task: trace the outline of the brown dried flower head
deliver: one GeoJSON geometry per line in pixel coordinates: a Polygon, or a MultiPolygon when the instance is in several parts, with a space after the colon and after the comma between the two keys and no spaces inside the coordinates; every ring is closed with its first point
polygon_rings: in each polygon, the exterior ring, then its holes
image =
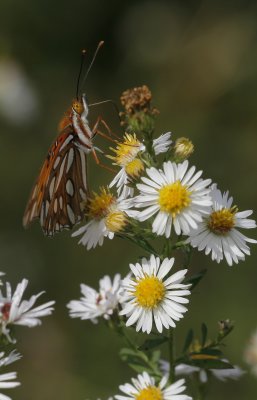
{"type": "Polygon", "coordinates": [[[121,103],[124,107],[127,114],[134,114],[141,111],[151,114],[155,112],[151,107],[152,94],[149,88],[145,85],[142,86],[129,89],[123,92],[120,99],[121,103]]]}

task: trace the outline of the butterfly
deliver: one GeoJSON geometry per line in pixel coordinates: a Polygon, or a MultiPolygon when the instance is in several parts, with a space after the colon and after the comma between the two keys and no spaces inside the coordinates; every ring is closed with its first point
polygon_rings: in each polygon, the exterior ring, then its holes
{"type": "MultiPolygon", "coordinates": [[[[83,51],[77,86],[77,98],[72,103],[72,105],[59,124],[59,134],[57,138],[50,148],[31,193],[25,211],[23,219],[23,226],[26,227],[33,221],[38,218],[44,233],[48,236],[53,236],[56,232],[60,232],[64,229],[70,229],[83,218],[85,204],[88,197],[87,158],[88,153],[92,152],[97,163],[99,163],[92,140],[98,131],[98,125],[102,120],[100,116],[91,130],[88,120],[88,114],[89,110],[85,95],[78,96],[79,83],[84,57],[85,51],[83,51]]],[[[93,63],[97,53],[103,42],[100,42],[85,76],[86,78],[93,63]]]]}
{"type": "Polygon", "coordinates": [[[99,119],[92,130],[89,126],[87,117],[88,115],[88,106],[84,94],[80,100],[73,101],[71,109],[66,114],[60,123],[60,133],[56,140],[49,149],[48,153],[32,191],[24,213],[23,222],[24,227],[27,227],[34,219],[39,218],[43,230],[46,235],[51,236],[60,231],[71,228],[83,218],[83,206],[88,196],[87,161],[87,154],[93,150],[92,140],[96,133],[99,119]]]}

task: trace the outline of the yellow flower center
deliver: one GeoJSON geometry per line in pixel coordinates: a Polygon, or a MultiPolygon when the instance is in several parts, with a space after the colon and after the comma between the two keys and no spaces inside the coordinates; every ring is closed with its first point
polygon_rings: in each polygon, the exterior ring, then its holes
{"type": "Polygon", "coordinates": [[[100,219],[107,215],[112,204],[115,203],[116,199],[110,192],[108,189],[102,188],[101,189],[100,194],[95,193],[94,192],[92,197],[88,200],[87,209],[87,214],[90,218],[99,219],[100,219]]]}
{"type": "Polygon", "coordinates": [[[235,223],[235,213],[237,212],[237,208],[235,206],[229,209],[227,208],[224,208],[218,211],[213,212],[210,216],[208,222],[208,228],[213,232],[218,235],[225,235],[234,227],[235,223]]]}
{"type": "Polygon", "coordinates": [[[145,276],[144,278],[140,279],[135,287],[135,291],[133,293],[136,298],[137,303],[141,306],[145,308],[150,308],[152,309],[158,306],[158,304],[163,300],[166,291],[164,285],[157,277],[153,276],[145,276]]]}
{"type": "Polygon", "coordinates": [[[116,149],[111,148],[111,149],[115,154],[115,156],[106,156],[109,158],[113,160],[114,160],[115,164],[119,165],[120,166],[125,166],[133,160],[136,156],[140,150],[140,148],[142,144],[141,143],[137,138],[135,134],[134,135],[126,133],[124,136],[124,140],[122,143],[118,143],[116,147],[116,149]]]}
{"type": "Polygon", "coordinates": [[[135,399],[138,400],[162,400],[163,398],[162,394],[161,389],[155,386],[150,386],[146,388],[141,390],[138,395],[135,396],[135,399]]]}
{"type": "Polygon", "coordinates": [[[134,178],[136,178],[140,176],[140,175],[144,170],[144,165],[142,161],[138,158],[135,158],[135,159],[128,163],[125,168],[126,173],[130,176],[134,178]]]}
{"type": "Polygon", "coordinates": [[[178,214],[186,207],[192,202],[190,196],[191,192],[187,189],[187,187],[182,185],[180,181],[175,181],[177,182],[162,187],[159,191],[159,200],[160,210],[165,212],[171,214],[174,219],[178,214]]]}
{"type": "Polygon", "coordinates": [[[115,233],[118,232],[122,231],[126,225],[127,221],[127,218],[125,213],[121,211],[113,211],[108,214],[105,220],[105,224],[108,230],[115,233]]]}

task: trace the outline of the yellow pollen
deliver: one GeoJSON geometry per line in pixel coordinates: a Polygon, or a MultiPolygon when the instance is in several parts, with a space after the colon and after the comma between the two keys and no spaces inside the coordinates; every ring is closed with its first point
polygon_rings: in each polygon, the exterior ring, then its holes
{"type": "Polygon", "coordinates": [[[164,285],[157,277],[153,276],[145,276],[144,278],[140,279],[135,287],[133,294],[136,298],[137,304],[145,308],[149,308],[152,309],[158,306],[163,299],[166,291],[164,285]]]}
{"type": "Polygon", "coordinates": [[[237,208],[235,206],[229,209],[227,208],[224,208],[218,211],[213,212],[210,216],[208,222],[208,228],[214,233],[218,235],[225,235],[234,227],[235,223],[235,213],[237,212],[237,208]]]}
{"type": "Polygon", "coordinates": [[[178,214],[192,202],[190,196],[191,192],[187,189],[187,187],[182,185],[180,181],[175,181],[177,182],[162,187],[159,191],[159,200],[160,210],[165,212],[171,214],[174,219],[178,214]]]}
{"type": "Polygon", "coordinates": [[[135,400],[162,400],[163,398],[162,394],[161,389],[155,386],[150,386],[146,388],[145,388],[140,391],[138,395],[135,396],[135,400]]]}
{"type": "Polygon", "coordinates": [[[127,223],[127,218],[125,213],[121,211],[113,211],[115,212],[110,212],[107,216],[105,220],[105,224],[108,230],[115,233],[123,230],[127,223]]]}
{"type": "Polygon", "coordinates": [[[134,178],[138,178],[144,170],[144,165],[142,161],[138,158],[135,158],[135,159],[128,163],[125,168],[126,173],[130,176],[134,178]]]}
{"type": "Polygon", "coordinates": [[[106,156],[109,158],[113,160],[114,160],[115,164],[119,165],[120,166],[125,166],[133,160],[136,156],[140,150],[141,143],[137,138],[135,134],[134,135],[126,133],[124,136],[124,140],[122,143],[118,143],[115,149],[111,147],[111,149],[115,154],[115,156],[106,156]]]}
{"type": "Polygon", "coordinates": [[[110,207],[115,203],[116,199],[110,192],[108,189],[102,188],[100,190],[100,194],[94,193],[93,192],[93,196],[89,199],[87,206],[88,211],[87,214],[90,218],[99,219],[103,218],[104,217],[108,214],[110,207]]]}

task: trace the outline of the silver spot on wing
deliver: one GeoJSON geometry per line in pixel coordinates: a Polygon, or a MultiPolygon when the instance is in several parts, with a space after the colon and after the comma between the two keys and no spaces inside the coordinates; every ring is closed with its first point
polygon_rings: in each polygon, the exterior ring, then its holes
{"type": "Polygon", "coordinates": [[[63,206],[63,198],[61,195],[59,198],[60,209],[62,210],[63,206]]]}
{"type": "Polygon", "coordinates": [[[49,187],[49,192],[50,198],[51,200],[53,195],[55,182],[55,177],[53,177],[49,187]]]}
{"type": "Polygon", "coordinates": [[[75,223],[75,216],[73,211],[69,204],[67,204],[67,211],[70,222],[74,225],[75,223]]]}
{"type": "Polygon", "coordinates": [[[70,144],[68,143],[73,139],[73,135],[69,135],[64,142],[60,148],[59,151],[60,152],[68,145],[66,144],[70,144]]]}
{"type": "Polygon", "coordinates": [[[58,208],[58,204],[57,197],[54,202],[54,212],[57,213],[58,208]]]}
{"type": "Polygon", "coordinates": [[[67,194],[69,194],[71,196],[75,195],[74,194],[74,189],[72,181],[69,179],[68,181],[67,179],[66,186],[66,190],[67,194]]]}
{"type": "Polygon", "coordinates": [[[61,164],[60,170],[59,171],[58,180],[56,186],[56,190],[57,190],[63,175],[64,167],[66,161],[67,155],[68,154],[66,154],[61,164]]]}
{"type": "Polygon", "coordinates": [[[66,173],[68,172],[73,162],[74,158],[74,150],[72,147],[69,151],[68,156],[68,160],[66,169],[66,173]]]}
{"type": "Polygon", "coordinates": [[[54,163],[53,168],[55,170],[59,163],[61,158],[62,157],[58,156],[57,157],[54,163]]]}

